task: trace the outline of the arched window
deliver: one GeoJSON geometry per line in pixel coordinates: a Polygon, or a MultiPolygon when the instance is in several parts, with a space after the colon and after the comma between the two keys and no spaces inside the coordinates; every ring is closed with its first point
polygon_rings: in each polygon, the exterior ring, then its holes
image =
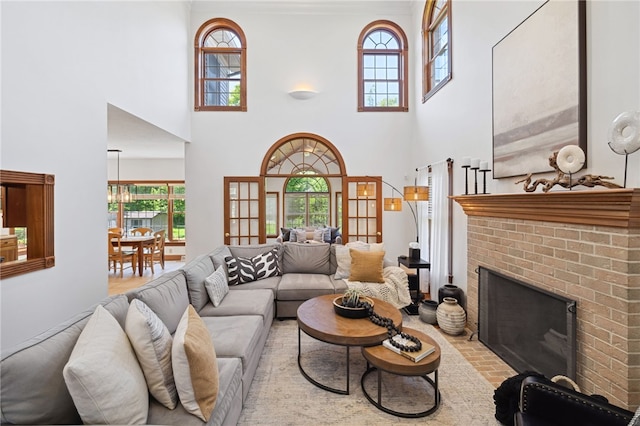
{"type": "Polygon", "coordinates": [[[451,30],[450,26],[451,18],[451,7],[450,0],[427,0],[424,11],[423,18],[423,103],[447,83],[452,78],[451,63],[451,30]]]}
{"type": "Polygon", "coordinates": [[[407,39],[401,28],[391,21],[375,21],[364,28],[360,35],[358,42],[358,111],[408,111],[408,48],[407,39]]]}
{"type": "Polygon", "coordinates": [[[194,102],[196,111],[246,111],[246,41],[243,31],[237,24],[230,20],[222,18],[215,18],[204,23],[198,30],[195,37],[195,87],[194,102]]]}

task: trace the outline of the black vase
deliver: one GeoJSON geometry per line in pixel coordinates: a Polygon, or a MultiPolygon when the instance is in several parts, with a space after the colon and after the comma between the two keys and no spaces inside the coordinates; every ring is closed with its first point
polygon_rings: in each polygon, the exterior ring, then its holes
{"type": "Polygon", "coordinates": [[[463,299],[464,295],[463,290],[455,285],[451,284],[446,284],[438,290],[438,299],[439,303],[442,303],[445,297],[451,297],[455,299],[460,306],[464,307],[463,299]]]}

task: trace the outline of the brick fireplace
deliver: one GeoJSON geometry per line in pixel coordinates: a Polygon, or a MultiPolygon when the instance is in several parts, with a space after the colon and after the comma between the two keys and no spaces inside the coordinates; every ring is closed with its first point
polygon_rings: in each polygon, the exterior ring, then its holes
{"type": "Polygon", "coordinates": [[[640,189],[616,189],[487,195],[466,195],[453,197],[462,207],[468,217],[467,254],[467,298],[468,326],[475,331],[478,317],[478,266],[483,266],[549,291],[577,301],[577,382],[584,393],[605,395],[612,403],[633,410],[640,406],[640,189]]]}

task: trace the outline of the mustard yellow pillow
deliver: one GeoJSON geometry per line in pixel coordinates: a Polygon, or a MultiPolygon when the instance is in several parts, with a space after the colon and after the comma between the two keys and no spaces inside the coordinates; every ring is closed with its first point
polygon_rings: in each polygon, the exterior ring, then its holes
{"type": "Polygon", "coordinates": [[[349,281],[356,281],[378,283],[384,283],[383,272],[383,261],[385,253],[384,251],[379,251],[373,252],[350,249],[351,263],[351,269],[349,277],[349,281]]]}

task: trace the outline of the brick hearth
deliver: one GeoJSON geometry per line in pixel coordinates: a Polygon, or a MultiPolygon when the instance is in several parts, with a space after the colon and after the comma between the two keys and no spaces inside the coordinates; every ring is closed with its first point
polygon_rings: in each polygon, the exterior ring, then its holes
{"type": "Polygon", "coordinates": [[[460,196],[453,197],[463,208],[468,217],[467,256],[467,307],[469,328],[475,331],[478,315],[478,285],[477,266],[484,266],[533,285],[577,301],[577,381],[583,392],[601,394],[617,405],[634,410],[640,405],[640,189],[565,191],[538,193],[460,196]]]}

